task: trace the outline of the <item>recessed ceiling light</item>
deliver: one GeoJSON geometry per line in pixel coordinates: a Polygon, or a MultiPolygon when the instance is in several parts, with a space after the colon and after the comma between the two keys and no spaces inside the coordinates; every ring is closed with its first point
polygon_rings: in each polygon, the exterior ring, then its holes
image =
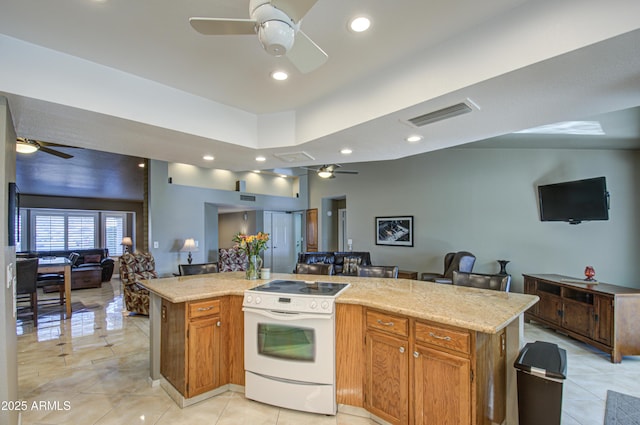
{"type": "Polygon", "coordinates": [[[203,159],[207,161],[212,161],[214,160],[214,156],[210,155],[205,155],[204,154],[203,159]]]}
{"type": "Polygon", "coordinates": [[[283,178],[287,178],[288,176],[284,174],[280,174],[280,177],[283,178]]]}
{"type": "Polygon", "coordinates": [[[263,162],[266,161],[266,157],[265,157],[261,155],[255,158],[255,160],[259,162],[263,162]]]}
{"type": "Polygon", "coordinates": [[[406,141],[412,143],[419,142],[423,137],[419,135],[411,135],[406,138],[406,141]]]}
{"type": "Polygon", "coordinates": [[[340,153],[344,155],[348,155],[352,153],[353,152],[352,149],[348,148],[344,148],[342,149],[341,149],[340,153]]]}
{"type": "Polygon", "coordinates": [[[146,163],[142,162],[137,165],[141,168],[145,168],[145,164],[146,163]]]}
{"type": "Polygon", "coordinates": [[[370,28],[371,21],[366,17],[360,16],[351,20],[349,24],[350,29],[355,32],[363,32],[370,28]]]}
{"type": "Polygon", "coordinates": [[[253,170],[254,173],[259,174],[261,173],[261,170],[253,170]]]}
{"type": "Polygon", "coordinates": [[[288,74],[286,72],[282,71],[275,71],[271,73],[271,77],[276,80],[281,81],[283,81],[287,79],[288,78],[288,74]]]}

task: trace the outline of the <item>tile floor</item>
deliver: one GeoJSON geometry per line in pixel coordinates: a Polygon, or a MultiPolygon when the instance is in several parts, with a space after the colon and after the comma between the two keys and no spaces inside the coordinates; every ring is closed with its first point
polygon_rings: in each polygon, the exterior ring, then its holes
{"type": "MultiPolygon", "coordinates": [[[[330,424],[343,425],[374,424],[371,420],[340,413],[336,417],[308,414],[274,407],[247,400],[239,393],[228,392],[184,409],[179,409],[160,387],[152,388],[148,385],[148,318],[123,314],[122,298],[118,278],[100,288],[73,291],[74,314],[71,320],[64,320],[55,306],[49,313],[41,314],[38,329],[34,329],[31,321],[18,321],[18,347],[19,399],[27,402],[28,407],[21,417],[22,424],[76,424],[80,425],[135,424],[163,424],[270,425],[330,424]]],[[[568,378],[564,384],[562,425],[602,425],[606,390],[610,389],[640,397],[640,357],[627,357],[618,365],[611,364],[605,355],[581,343],[534,325],[525,325],[526,341],[542,340],[556,343],[568,352],[568,378]]]]}

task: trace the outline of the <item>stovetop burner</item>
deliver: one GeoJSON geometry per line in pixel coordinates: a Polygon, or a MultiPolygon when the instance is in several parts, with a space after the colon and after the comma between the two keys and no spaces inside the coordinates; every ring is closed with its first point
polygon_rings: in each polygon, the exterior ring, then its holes
{"type": "Polygon", "coordinates": [[[250,289],[253,291],[286,294],[301,294],[321,296],[336,296],[340,291],[348,286],[348,284],[340,283],[306,281],[284,280],[275,280],[250,289]]]}

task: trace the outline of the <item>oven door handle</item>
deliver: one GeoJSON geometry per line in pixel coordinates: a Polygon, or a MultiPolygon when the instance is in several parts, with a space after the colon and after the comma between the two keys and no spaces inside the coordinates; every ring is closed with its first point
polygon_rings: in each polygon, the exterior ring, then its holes
{"type": "Polygon", "coordinates": [[[276,311],[269,310],[253,309],[247,308],[243,308],[244,312],[252,313],[276,320],[282,320],[289,321],[305,319],[319,319],[332,320],[332,314],[316,314],[294,313],[288,313],[276,311]]]}

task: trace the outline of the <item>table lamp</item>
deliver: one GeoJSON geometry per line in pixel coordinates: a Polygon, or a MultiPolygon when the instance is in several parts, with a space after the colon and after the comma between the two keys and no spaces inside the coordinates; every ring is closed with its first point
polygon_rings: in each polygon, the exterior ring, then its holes
{"type": "Polygon", "coordinates": [[[130,252],[130,251],[132,244],[132,238],[130,237],[123,237],[123,238],[120,244],[124,246],[124,252],[130,252]]]}
{"type": "Polygon", "coordinates": [[[183,247],[179,250],[182,252],[188,252],[188,264],[192,264],[192,252],[197,252],[197,246],[196,246],[194,238],[187,238],[184,243],[183,247]]]}

